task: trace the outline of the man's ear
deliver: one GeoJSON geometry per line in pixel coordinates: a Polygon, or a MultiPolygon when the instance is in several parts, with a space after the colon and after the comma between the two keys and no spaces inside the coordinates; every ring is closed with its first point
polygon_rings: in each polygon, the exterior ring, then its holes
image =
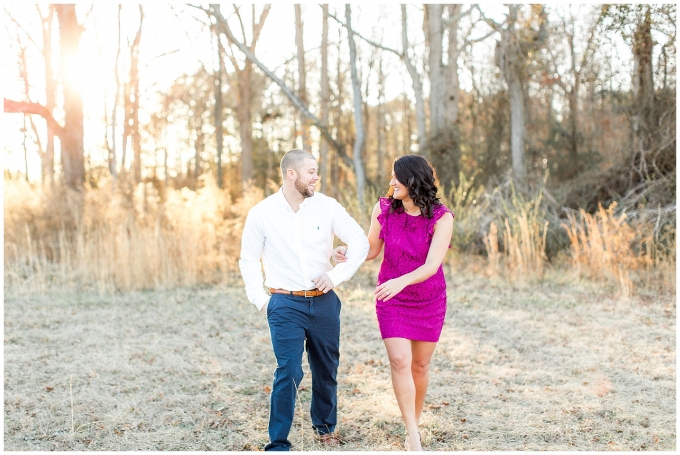
{"type": "Polygon", "coordinates": [[[297,178],[296,171],[293,169],[288,169],[286,172],[286,177],[287,179],[290,178],[294,180],[297,178]]]}

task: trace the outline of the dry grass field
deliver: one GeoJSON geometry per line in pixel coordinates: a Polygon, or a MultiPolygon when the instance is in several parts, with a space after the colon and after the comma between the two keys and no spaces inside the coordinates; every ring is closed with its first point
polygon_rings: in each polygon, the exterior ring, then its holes
{"type": "MultiPolygon", "coordinates": [[[[265,320],[246,299],[239,281],[230,286],[182,288],[170,291],[135,292],[105,296],[92,292],[38,296],[14,295],[6,289],[4,308],[4,450],[261,450],[267,441],[268,394],[275,363],[265,320]]],[[[591,284],[548,271],[541,283],[510,283],[467,272],[450,275],[447,321],[433,360],[430,388],[422,421],[424,449],[436,451],[467,450],[617,450],[676,450],[676,296],[637,296],[624,301],[591,284]]],[[[370,285],[375,273],[368,269],[338,291],[343,301],[338,430],[345,442],[338,450],[402,450],[403,427],[392,391],[387,360],[377,328],[370,285]]],[[[326,450],[313,437],[308,416],[311,380],[307,366],[291,440],[295,450],[326,450]]]]}

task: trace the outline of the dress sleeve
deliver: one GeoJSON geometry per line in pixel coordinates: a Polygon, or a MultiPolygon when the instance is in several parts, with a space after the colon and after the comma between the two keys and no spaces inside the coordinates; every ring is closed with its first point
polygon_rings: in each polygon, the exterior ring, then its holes
{"type": "MultiPolygon", "coordinates": [[[[428,234],[428,241],[432,241],[431,240],[434,234],[435,226],[438,220],[446,213],[451,213],[455,218],[455,215],[446,207],[442,204],[436,205],[433,209],[433,217],[429,220],[427,228],[428,234]]],[[[451,245],[448,246],[451,248],[451,245]]]]}
{"type": "Polygon", "coordinates": [[[377,219],[381,227],[379,235],[379,239],[384,239],[385,233],[385,229],[386,219],[390,209],[391,203],[389,198],[379,198],[380,208],[380,212],[378,215],[377,219]]]}

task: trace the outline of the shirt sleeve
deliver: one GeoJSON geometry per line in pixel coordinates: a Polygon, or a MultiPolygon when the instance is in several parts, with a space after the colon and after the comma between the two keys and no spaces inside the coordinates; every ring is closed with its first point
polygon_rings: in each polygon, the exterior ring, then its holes
{"type": "Polygon", "coordinates": [[[369,242],[362,228],[349,214],[341,204],[335,201],[333,228],[335,233],[343,242],[347,244],[347,250],[345,254],[347,261],[336,265],[331,271],[327,272],[327,274],[333,283],[334,287],[351,278],[365,260],[369,250],[369,242]]]}
{"type": "Polygon", "coordinates": [[[261,256],[264,245],[265,238],[261,220],[256,210],[251,209],[247,216],[242,235],[241,253],[239,263],[240,270],[245,284],[246,293],[249,301],[255,305],[260,310],[269,301],[270,297],[264,290],[264,279],[262,271],[261,256]]]}

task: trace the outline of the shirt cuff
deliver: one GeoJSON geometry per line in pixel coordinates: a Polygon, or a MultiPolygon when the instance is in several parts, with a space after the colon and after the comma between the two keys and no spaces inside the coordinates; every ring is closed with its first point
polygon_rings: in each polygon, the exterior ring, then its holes
{"type": "Polygon", "coordinates": [[[335,269],[326,272],[326,273],[332,282],[335,289],[335,287],[336,287],[344,281],[340,275],[340,273],[335,269]]]}
{"type": "Polygon", "coordinates": [[[268,303],[271,297],[271,296],[267,294],[264,292],[261,293],[263,294],[259,294],[254,298],[252,303],[257,307],[258,311],[261,311],[264,306],[268,303]]]}

